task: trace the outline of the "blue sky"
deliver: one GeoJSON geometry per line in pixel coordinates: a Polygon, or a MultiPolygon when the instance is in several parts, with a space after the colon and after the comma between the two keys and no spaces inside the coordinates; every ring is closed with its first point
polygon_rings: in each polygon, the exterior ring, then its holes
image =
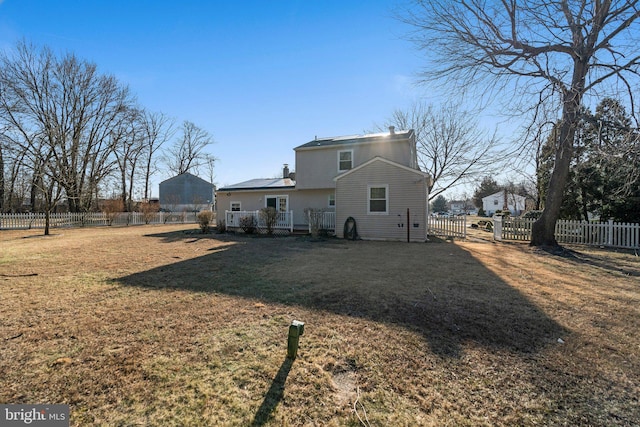
{"type": "MultiPolygon", "coordinates": [[[[403,4],[392,1],[321,1],[303,0],[222,2],[217,1],[57,0],[5,0],[0,2],[0,48],[9,49],[22,39],[50,47],[59,53],[72,52],[81,58],[95,62],[103,73],[113,74],[136,94],[140,104],[151,111],[160,111],[175,118],[178,124],[187,119],[211,133],[216,142],[209,151],[219,159],[216,166],[216,183],[220,186],[255,178],[277,176],[286,162],[294,169],[294,147],[310,141],[316,136],[335,136],[361,133],[384,121],[396,108],[404,108],[428,92],[430,88],[414,86],[415,75],[425,64],[411,44],[403,38],[409,28],[394,18],[394,9],[403,4]]],[[[152,192],[157,196],[157,183],[169,176],[162,173],[156,176],[152,192]]]]}

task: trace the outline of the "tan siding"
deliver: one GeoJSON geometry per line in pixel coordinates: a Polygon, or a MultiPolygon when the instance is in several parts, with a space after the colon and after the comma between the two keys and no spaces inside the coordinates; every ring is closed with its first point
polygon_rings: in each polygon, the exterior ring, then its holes
{"type": "Polygon", "coordinates": [[[241,201],[241,210],[246,211],[254,211],[265,207],[265,196],[284,195],[289,195],[289,209],[291,209],[292,194],[296,191],[289,189],[285,190],[279,189],[275,189],[271,190],[267,189],[262,189],[260,190],[252,190],[225,192],[217,192],[216,194],[217,212],[218,218],[223,218],[225,210],[231,210],[231,202],[241,201]]]}
{"type": "Polygon", "coordinates": [[[329,198],[329,194],[334,192],[334,189],[322,190],[302,190],[294,192],[290,199],[290,204],[291,208],[294,212],[294,227],[299,228],[308,225],[304,215],[304,210],[308,208],[334,210],[334,208],[329,208],[328,204],[329,198]]]}
{"type": "Polygon", "coordinates": [[[358,233],[362,239],[407,240],[407,227],[410,227],[410,237],[412,241],[426,241],[426,181],[421,175],[381,161],[375,161],[369,165],[342,178],[337,181],[336,196],[336,233],[338,237],[343,237],[343,226],[347,218],[351,216],[355,219],[358,233]],[[388,185],[389,211],[387,215],[368,214],[368,185],[388,185]],[[407,208],[410,212],[409,224],[407,222],[407,208]],[[419,227],[412,227],[415,223],[419,227]]]}
{"type": "Polygon", "coordinates": [[[305,149],[296,151],[296,189],[335,188],[335,183],[333,179],[338,175],[338,151],[353,150],[353,164],[354,168],[378,156],[406,166],[412,167],[415,162],[412,158],[413,154],[412,148],[413,140],[406,139],[390,143],[378,142],[362,144],[353,144],[342,146],[333,146],[314,149],[305,149]]]}
{"type": "Polygon", "coordinates": [[[338,174],[337,169],[337,150],[330,148],[325,149],[303,150],[296,152],[296,189],[302,189],[325,188],[331,188],[335,187],[334,177],[338,174]]]}
{"type": "Polygon", "coordinates": [[[299,191],[297,190],[263,190],[233,191],[229,197],[227,192],[217,192],[217,218],[224,218],[224,212],[231,209],[231,202],[241,201],[241,210],[252,211],[258,210],[265,207],[265,196],[270,195],[289,195],[289,210],[293,210],[294,214],[294,225],[299,228],[307,224],[304,214],[305,208],[329,209],[328,202],[329,194],[335,191],[332,189],[299,191]]]}

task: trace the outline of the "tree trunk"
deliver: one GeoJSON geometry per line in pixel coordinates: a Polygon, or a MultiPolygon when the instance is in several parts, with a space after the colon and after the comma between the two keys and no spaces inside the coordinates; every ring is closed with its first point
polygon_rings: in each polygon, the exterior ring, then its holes
{"type": "Polygon", "coordinates": [[[45,224],[44,235],[46,236],[50,235],[50,210],[48,206],[47,209],[45,211],[45,224]]]}
{"type": "Polygon", "coordinates": [[[581,207],[583,219],[586,221],[590,220],[589,219],[588,215],[587,198],[588,197],[583,183],[581,183],[581,207]]]}
{"type": "Polygon", "coordinates": [[[127,190],[126,177],[126,173],[123,169],[121,172],[121,193],[122,207],[126,213],[127,212],[129,211],[128,207],[127,198],[127,190]]]}
{"type": "Polygon", "coordinates": [[[150,175],[151,173],[151,154],[149,154],[149,158],[146,163],[146,167],[144,175],[144,201],[149,202],[150,195],[149,194],[150,175]]]}
{"type": "MultiPolygon", "coordinates": [[[[582,89],[575,87],[565,95],[559,139],[558,144],[560,145],[556,151],[554,166],[549,182],[545,202],[545,207],[540,218],[532,226],[531,246],[559,246],[555,238],[555,226],[559,217],[565,189],[569,174],[570,166],[573,153],[575,132],[579,117],[582,89]]],[[[582,79],[582,87],[584,87],[584,80],[582,79]]],[[[581,68],[576,65],[576,69],[581,68]]],[[[576,77],[574,73],[574,81],[576,77]]]]}
{"type": "Polygon", "coordinates": [[[4,212],[5,204],[4,202],[5,198],[5,184],[4,163],[2,150],[2,146],[0,146],[0,213],[4,212]]]}

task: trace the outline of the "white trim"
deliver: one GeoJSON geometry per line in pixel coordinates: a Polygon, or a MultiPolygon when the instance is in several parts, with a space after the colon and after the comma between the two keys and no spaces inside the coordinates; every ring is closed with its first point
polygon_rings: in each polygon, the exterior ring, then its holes
{"type": "MultiPolygon", "coordinates": [[[[389,215],[389,184],[368,184],[367,187],[367,215],[389,215]],[[370,204],[371,200],[371,188],[385,188],[385,212],[372,211],[370,210],[371,206],[370,204]]],[[[380,199],[373,199],[376,200],[382,200],[380,199]]]]}
{"type": "Polygon", "coordinates": [[[377,161],[380,161],[388,164],[416,174],[425,177],[429,178],[430,176],[429,174],[418,169],[415,169],[392,161],[382,157],[377,156],[364,163],[333,178],[335,182],[340,179],[377,161]]]}
{"type": "Polygon", "coordinates": [[[337,168],[338,172],[343,172],[351,170],[354,168],[354,158],[353,154],[354,152],[353,148],[348,150],[338,150],[337,155],[337,168]],[[341,169],[340,166],[341,161],[340,156],[341,153],[347,153],[345,152],[350,152],[350,157],[351,167],[347,169],[341,169]]]}

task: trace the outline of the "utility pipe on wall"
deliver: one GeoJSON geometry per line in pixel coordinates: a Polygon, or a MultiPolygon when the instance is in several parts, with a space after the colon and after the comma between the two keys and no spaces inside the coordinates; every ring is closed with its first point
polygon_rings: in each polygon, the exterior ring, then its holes
{"type": "Polygon", "coordinates": [[[407,242],[410,242],[410,230],[411,226],[410,219],[410,210],[411,209],[407,208],[407,222],[406,220],[407,228],[407,242]]]}

